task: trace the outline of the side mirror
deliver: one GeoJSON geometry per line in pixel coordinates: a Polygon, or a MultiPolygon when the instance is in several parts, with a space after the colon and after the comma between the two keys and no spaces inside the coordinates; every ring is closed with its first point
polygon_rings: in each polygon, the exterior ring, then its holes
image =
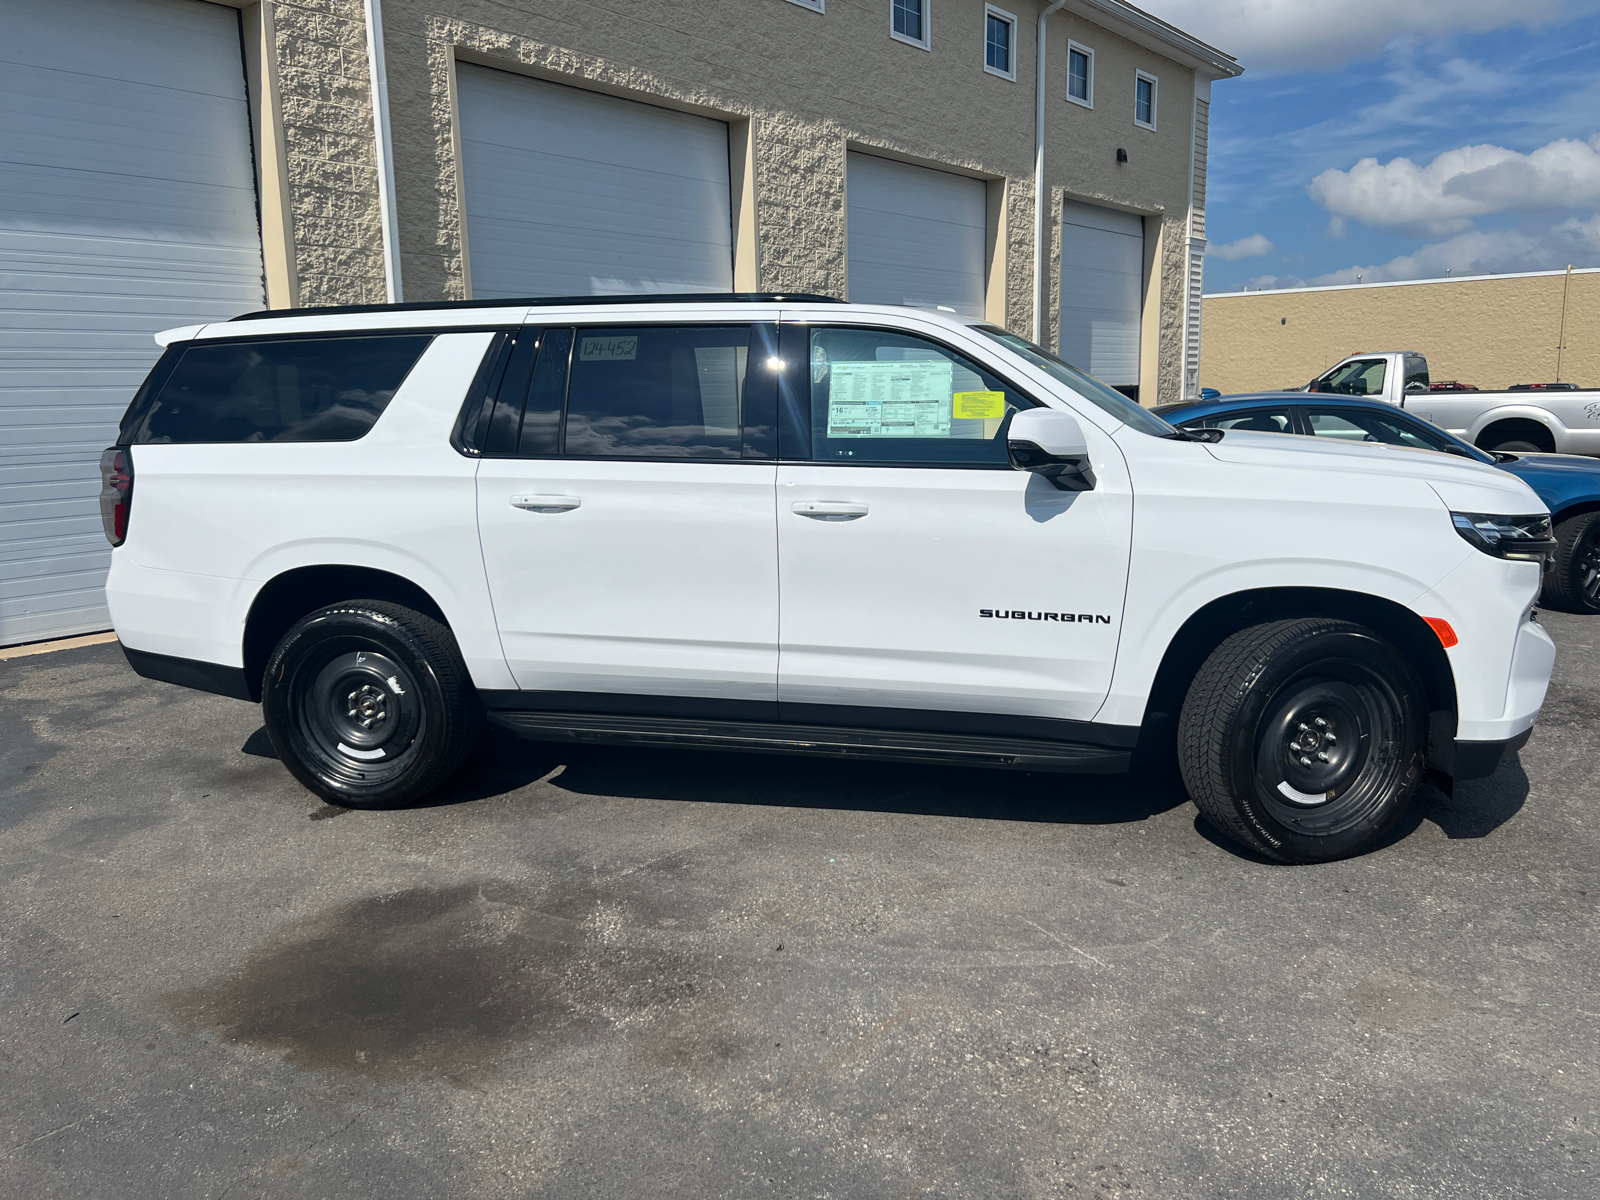
{"type": "Polygon", "coordinates": [[[1096,479],[1089,463],[1087,442],[1078,421],[1068,413],[1046,408],[1020,410],[1012,416],[1007,443],[1012,468],[1037,473],[1061,490],[1075,492],[1092,490],[1096,485],[1096,479]]]}

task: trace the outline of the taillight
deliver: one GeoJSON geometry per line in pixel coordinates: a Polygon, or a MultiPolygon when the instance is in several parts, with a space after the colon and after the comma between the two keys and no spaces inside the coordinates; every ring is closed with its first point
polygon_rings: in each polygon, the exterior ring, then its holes
{"type": "Polygon", "coordinates": [[[120,546],[126,538],[133,491],[134,475],[131,453],[128,447],[110,447],[103,452],[100,462],[100,468],[103,486],[100,495],[100,505],[105,535],[112,546],[120,546]]]}

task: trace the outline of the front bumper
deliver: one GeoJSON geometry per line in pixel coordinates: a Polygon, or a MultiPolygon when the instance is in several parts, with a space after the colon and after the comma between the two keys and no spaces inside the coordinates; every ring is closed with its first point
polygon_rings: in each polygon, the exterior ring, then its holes
{"type": "Polygon", "coordinates": [[[1453,760],[1445,772],[1457,781],[1485,778],[1493,774],[1501,763],[1524,746],[1531,736],[1532,726],[1521,733],[1508,739],[1497,741],[1475,741],[1455,740],[1453,760]]]}

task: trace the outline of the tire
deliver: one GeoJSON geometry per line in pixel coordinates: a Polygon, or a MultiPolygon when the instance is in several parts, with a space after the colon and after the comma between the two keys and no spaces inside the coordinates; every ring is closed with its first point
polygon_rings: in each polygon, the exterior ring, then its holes
{"type": "Polygon", "coordinates": [[[1365,627],[1342,620],[1315,618],[1278,621],[1252,627],[1230,636],[1207,658],[1190,686],[1179,721],[1178,748],[1184,783],[1200,811],[1217,829],[1268,858],[1291,863],[1325,862],[1356,854],[1376,844],[1403,812],[1426,768],[1426,693],[1413,668],[1394,647],[1365,627]]]}
{"type": "Polygon", "coordinates": [[[1547,606],[1577,613],[1600,613],[1600,512],[1589,512],[1564,520],[1555,529],[1557,547],[1553,561],[1545,576],[1542,600],[1547,606]]]}
{"type": "Polygon", "coordinates": [[[347,807],[398,807],[420,800],[456,772],[477,741],[483,722],[481,707],[451,630],[419,612],[386,601],[358,600],[325,607],[299,620],[284,636],[269,659],[261,691],[266,730],[279,757],[302,784],[331,804],[347,807]]]}

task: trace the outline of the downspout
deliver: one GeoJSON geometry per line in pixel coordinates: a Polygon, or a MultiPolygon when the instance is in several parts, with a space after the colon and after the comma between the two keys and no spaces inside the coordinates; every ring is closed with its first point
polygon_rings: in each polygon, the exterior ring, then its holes
{"type": "Polygon", "coordinates": [[[381,0],[365,0],[365,17],[374,127],[382,244],[387,302],[396,303],[404,299],[398,246],[394,175],[382,23],[381,0]]]}
{"type": "Polygon", "coordinates": [[[1043,273],[1043,246],[1045,234],[1045,183],[1044,160],[1046,100],[1046,26],[1049,17],[1064,6],[1066,0],[1054,0],[1039,14],[1037,33],[1035,160],[1034,196],[1035,220],[1033,255],[1033,278],[1034,294],[1032,340],[1037,344],[1043,344],[1043,319],[1045,296],[1043,273]]]}

